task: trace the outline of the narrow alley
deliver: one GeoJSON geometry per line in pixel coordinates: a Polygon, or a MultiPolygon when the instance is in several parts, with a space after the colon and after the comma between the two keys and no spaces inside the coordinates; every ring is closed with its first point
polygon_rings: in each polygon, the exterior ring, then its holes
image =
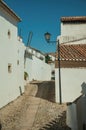
{"type": "Polygon", "coordinates": [[[10,103],[6,106],[4,108],[0,109],[0,130],[70,130],[66,125],[65,119],[66,117],[66,104],[58,105],[60,104],[55,103],[55,85],[54,81],[48,81],[50,82],[45,81],[43,82],[33,82],[29,84],[28,83],[26,87],[25,85],[25,93],[21,96],[19,97],[14,101],[10,103]]]}

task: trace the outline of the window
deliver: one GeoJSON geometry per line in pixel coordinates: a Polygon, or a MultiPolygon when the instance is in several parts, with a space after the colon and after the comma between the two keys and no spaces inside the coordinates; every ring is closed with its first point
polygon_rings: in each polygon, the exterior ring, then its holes
{"type": "Polygon", "coordinates": [[[11,73],[12,71],[12,66],[9,62],[8,64],[8,72],[11,73]]]}
{"type": "Polygon", "coordinates": [[[51,74],[54,75],[55,75],[55,70],[52,70],[51,74]]]}
{"type": "Polygon", "coordinates": [[[17,65],[19,65],[19,60],[17,60],[17,65]]]}
{"type": "Polygon", "coordinates": [[[11,33],[9,29],[8,31],[8,38],[12,37],[11,36],[11,33]]]}

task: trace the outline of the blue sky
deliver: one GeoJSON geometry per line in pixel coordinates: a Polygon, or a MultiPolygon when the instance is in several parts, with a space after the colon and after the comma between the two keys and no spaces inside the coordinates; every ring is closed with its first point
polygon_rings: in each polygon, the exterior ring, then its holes
{"type": "Polygon", "coordinates": [[[7,4],[22,20],[23,21],[19,23],[18,28],[20,29],[21,27],[21,34],[23,38],[23,41],[26,45],[28,37],[30,31],[34,32],[33,33],[33,35],[32,40],[30,45],[35,48],[43,52],[54,52],[55,50],[55,44],[50,44],[49,46],[48,42],[47,44],[44,38],[44,33],[46,32],[50,32],[52,35],[51,40],[53,40],[55,41],[57,36],[60,35],[60,18],[63,16],[86,16],[86,0],[4,0],[7,4]]]}

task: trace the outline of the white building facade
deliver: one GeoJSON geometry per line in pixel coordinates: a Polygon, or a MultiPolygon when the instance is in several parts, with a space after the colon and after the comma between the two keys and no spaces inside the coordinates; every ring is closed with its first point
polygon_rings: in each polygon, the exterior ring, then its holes
{"type": "MultiPolygon", "coordinates": [[[[86,81],[86,49],[86,38],[85,34],[86,30],[86,17],[62,17],[61,20],[61,35],[59,36],[60,46],[60,59],[61,81],[61,96],[62,102],[71,102],[75,100],[75,99],[81,95],[81,87],[80,87],[82,83],[86,81]]],[[[56,102],[58,102],[60,101],[59,84],[59,70],[58,65],[56,65],[55,72],[55,79],[56,89],[56,102]]],[[[58,64],[58,61],[56,61],[56,64],[58,64]]],[[[58,58],[58,53],[57,56],[58,58]]]]}
{"type": "Polygon", "coordinates": [[[86,128],[86,111],[85,113],[86,109],[86,83],[85,82],[81,85],[82,89],[82,95],[76,99],[71,103],[68,103],[67,106],[67,116],[66,121],[67,125],[72,129],[70,130],[85,130],[86,128]]]}
{"type": "Polygon", "coordinates": [[[46,63],[45,62],[45,55],[39,51],[33,48],[29,47],[28,46],[27,53],[25,63],[25,72],[27,72],[29,76],[28,79],[29,81],[38,80],[44,81],[47,80],[45,81],[51,80],[51,66],[46,63]]]}
{"type": "Polygon", "coordinates": [[[0,107],[2,107],[19,96],[20,95],[19,86],[21,87],[23,93],[24,89],[24,70],[24,51],[24,45],[18,40],[17,33],[17,25],[19,21],[20,23],[20,18],[2,1],[0,1],[0,41],[1,45],[0,50],[0,83],[0,107]],[[22,60],[21,58],[22,56],[22,60]]]}

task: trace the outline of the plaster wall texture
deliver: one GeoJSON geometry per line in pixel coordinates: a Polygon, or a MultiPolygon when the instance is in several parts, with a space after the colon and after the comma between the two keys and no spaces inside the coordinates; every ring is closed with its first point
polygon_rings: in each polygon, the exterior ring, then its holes
{"type": "Polygon", "coordinates": [[[66,24],[61,23],[61,35],[66,35],[66,36],[70,35],[74,36],[75,35],[86,35],[85,31],[86,29],[86,23],[82,23],[84,24],[80,23],[82,24],[78,23],[76,23],[72,24],[74,23],[70,24],[72,23],[68,24],[70,23],[66,24]]]}
{"type": "MultiPolygon", "coordinates": [[[[78,97],[81,95],[81,84],[86,81],[86,69],[84,68],[61,68],[61,86],[62,98],[62,102],[72,102],[78,97]]],[[[55,71],[55,80],[56,78],[55,82],[55,86],[56,92],[55,90],[56,94],[56,102],[59,102],[59,77],[58,68],[56,68],[55,71]]]]}
{"type": "MultiPolygon", "coordinates": [[[[18,67],[17,63],[18,55],[18,49],[23,52],[23,48],[22,45],[18,46],[17,33],[17,22],[14,18],[1,8],[0,9],[0,45],[1,43],[0,52],[0,107],[2,107],[19,96],[20,94],[19,90],[19,86],[21,86],[24,91],[24,86],[22,80],[23,80],[22,76],[20,78],[20,75],[22,75],[23,75],[24,71],[23,72],[24,67],[23,69],[23,64],[20,62],[23,61],[22,57],[20,56],[19,55],[20,65],[22,67],[18,67]],[[8,72],[8,65],[11,65],[11,72],[8,72]],[[10,33],[10,35],[8,35],[8,30],[10,33]],[[19,73],[18,75],[18,70],[19,72],[20,74],[19,73]]],[[[22,52],[20,53],[23,54],[22,52]]]]}
{"type": "Polygon", "coordinates": [[[32,59],[28,58],[26,60],[26,70],[29,75],[29,81],[36,80],[42,80],[42,81],[46,80],[46,81],[51,79],[51,66],[45,63],[45,62],[34,56],[32,56],[32,59]]]}
{"type": "Polygon", "coordinates": [[[84,128],[85,126],[86,128],[86,111],[85,113],[86,109],[86,96],[84,95],[80,97],[78,97],[80,98],[76,100],[78,101],[71,103],[71,104],[67,106],[67,117],[66,121],[68,126],[73,130],[83,130],[84,128]]]}
{"type": "Polygon", "coordinates": [[[67,106],[67,111],[66,115],[67,115],[66,121],[67,125],[72,129],[70,130],[78,130],[78,124],[77,117],[77,113],[76,104],[73,103],[73,104],[67,106]]]}
{"type": "Polygon", "coordinates": [[[86,27],[86,23],[80,23],[82,24],[78,23],[68,23],[64,24],[66,23],[61,23],[61,35],[58,37],[60,42],[61,43],[76,44],[85,44],[86,42],[86,32],[85,34],[86,27]]]}

